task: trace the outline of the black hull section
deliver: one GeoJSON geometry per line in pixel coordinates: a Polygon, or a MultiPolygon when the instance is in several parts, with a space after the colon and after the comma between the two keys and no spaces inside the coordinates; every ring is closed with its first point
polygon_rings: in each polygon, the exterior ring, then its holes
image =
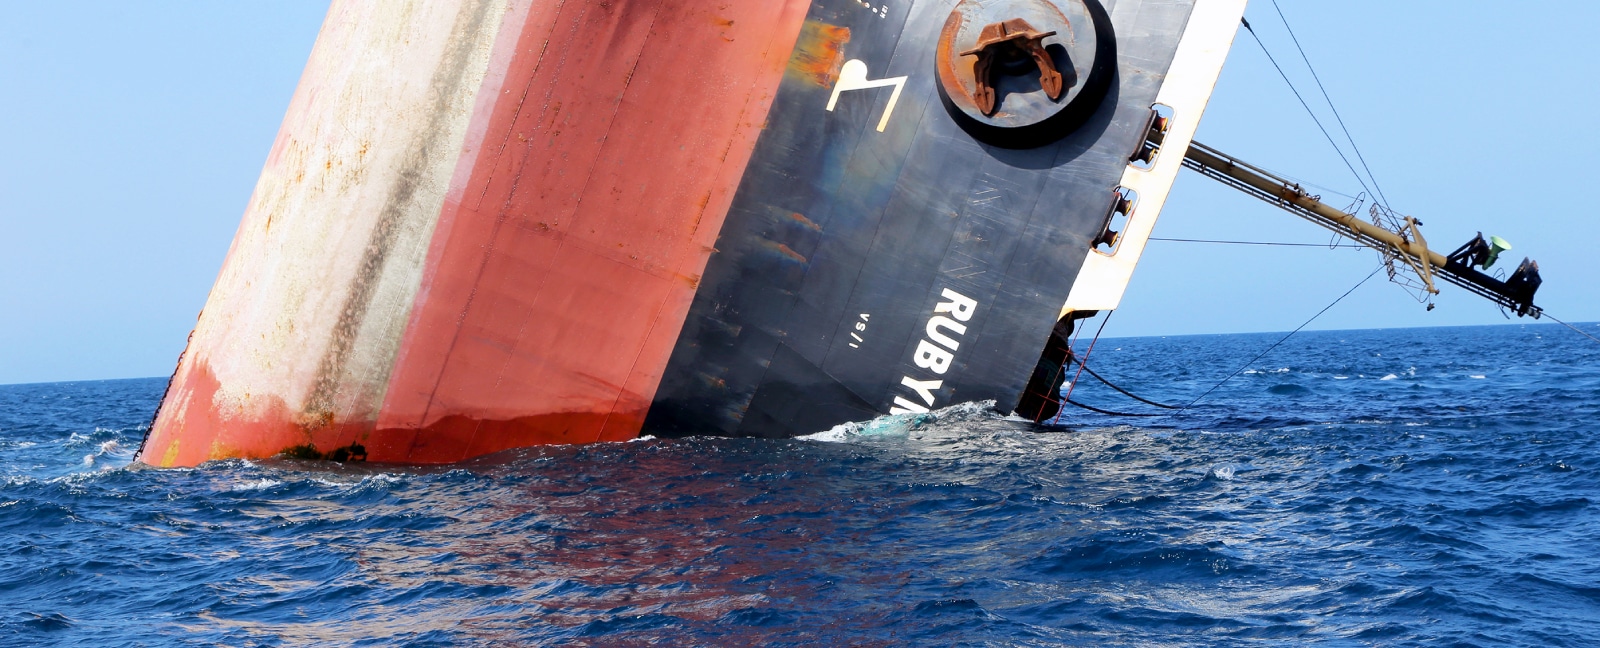
{"type": "Polygon", "coordinates": [[[717,435],[789,438],[892,412],[921,411],[964,402],[994,400],[997,411],[1010,412],[1018,403],[1093,241],[1101,232],[1117,185],[1132,153],[1142,144],[1150,111],[1188,19],[1193,1],[1120,1],[1104,7],[1115,37],[1105,44],[1115,63],[1104,97],[1066,137],[1037,148],[1002,148],[964,129],[940,94],[934,63],[941,30],[956,0],[921,0],[868,8],[856,0],[817,0],[741,184],[641,433],[655,436],[717,435]],[[841,59],[862,61],[872,81],[905,77],[902,94],[879,132],[893,86],[835,93],[838,65],[823,58],[831,50],[841,59]],[[833,77],[805,73],[820,62],[833,77]]]}

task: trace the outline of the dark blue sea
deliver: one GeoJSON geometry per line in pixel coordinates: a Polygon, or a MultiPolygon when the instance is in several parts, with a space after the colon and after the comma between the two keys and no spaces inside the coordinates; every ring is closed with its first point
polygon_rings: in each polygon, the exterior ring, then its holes
{"type": "MultiPolygon", "coordinates": [[[[1300,333],[1181,415],[1122,419],[1069,408],[1060,427],[1043,432],[973,406],[874,421],[797,441],[687,439],[531,449],[455,467],[423,469],[285,461],[226,461],[182,471],[131,466],[164,379],[3,386],[0,395],[0,645],[275,645],[1081,645],[1136,646],[1338,645],[1585,646],[1600,642],[1600,345],[1554,324],[1300,333]]],[[[1282,336],[1263,334],[1100,340],[1089,362],[1105,378],[1154,401],[1187,403],[1282,336]]],[[[1085,376],[1072,398],[1107,410],[1163,412],[1127,399],[1085,376]]]]}

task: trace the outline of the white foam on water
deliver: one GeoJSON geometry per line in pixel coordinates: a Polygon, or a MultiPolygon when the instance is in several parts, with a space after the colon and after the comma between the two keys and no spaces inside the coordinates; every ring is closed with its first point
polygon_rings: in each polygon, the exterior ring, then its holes
{"type": "Polygon", "coordinates": [[[932,417],[932,414],[898,414],[886,416],[863,422],[849,422],[837,425],[825,431],[796,438],[803,440],[836,443],[848,442],[861,437],[877,437],[907,433],[915,424],[917,417],[932,417]]]}
{"type": "Polygon", "coordinates": [[[841,424],[822,432],[796,437],[800,440],[836,443],[848,442],[862,438],[903,436],[915,429],[946,420],[965,420],[976,416],[981,417],[992,416],[993,401],[984,401],[957,404],[933,412],[886,415],[864,422],[849,422],[841,424]]]}
{"type": "MultiPolygon", "coordinates": [[[[399,484],[405,481],[405,476],[400,474],[388,473],[376,473],[363,478],[356,486],[360,487],[373,486],[389,486],[399,484]]],[[[453,474],[457,470],[451,470],[448,474],[453,474]]]]}
{"type": "Polygon", "coordinates": [[[798,440],[812,441],[832,443],[838,443],[847,441],[849,437],[854,434],[854,429],[860,425],[859,423],[844,423],[822,432],[797,437],[798,440]]]}
{"type": "Polygon", "coordinates": [[[133,451],[129,448],[120,443],[120,441],[114,439],[103,442],[99,447],[97,455],[103,457],[126,458],[131,458],[133,451]]]}
{"type": "MultiPolygon", "coordinates": [[[[96,469],[76,471],[42,480],[27,479],[27,482],[17,482],[20,483],[27,483],[35,481],[52,484],[61,484],[80,485],[95,480],[100,476],[128,469],[126,465],[103,464],[96,469]]],[[[95,464],[93,455],[86,455],[84,466],[93,468],[95,464]]]]}
{"type": "Polygon", "coordinates": [[[226,489],[231,492],[239,492],[255,490],[261,490],[281,485],[282,481],[264,478],[258,480],[241,484],[237,484],[226,489]]]}

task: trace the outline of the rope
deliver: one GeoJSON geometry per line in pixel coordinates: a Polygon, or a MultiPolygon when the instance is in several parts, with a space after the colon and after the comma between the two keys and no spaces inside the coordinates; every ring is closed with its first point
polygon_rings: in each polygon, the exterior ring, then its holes
{"type": "Polygon", "coordinates": [[[1552,320],[1590,339],[1600,343],[1600,339],[1582,330],[1571,324],[1565,322],[1546,312],[1542,313],[1542,317],[1547,317],[1552,320]]]}
{"type": "Polygon", "coordinates": [[[1081,363],[1073,356],[1069,354],[1068,359],[1073,362],[1079,364],[1081,370],[1087,371],[1090,375],[1109,387],[1128,397],[1146,404],[1165,409],[1180,409],[1180,407],[1160,403],[1143,398],[1128,391],[1112,383],[1098,374],[1092,369],[1081,363]]]}
{"type": "Polygon", "coordinates": [[[1275,68],[1325,137],[1335,149],[1341,159],[1356,178],[1358,182],[1369,195],[1376,195],[1368,186],[1366,182],[1354,166],[1302,96],[1287,75],[1255,32],[1247,20],[1241,18],[1241,23],[1250,34],[1275,68]]]}
{"type": "MultiPolygon", "coordinates": [[[[1062,398],[1062,402],[1087,410],[1109,416],[1134,417],[1158,417],[1167,415],[1159,413],[1131,413],[1108,410],[1071,400],[1071,393],[1075,388],[1083,372],[1087,371],[1091,376],[1115,390],[1138,401],[1161,408],[1174,409],[1178,408],[1148,400],[1131,393],[1113,384],[1089,368],[1086,363],[1088,357],[1091,353],[1110,317],[1109,311],[1085,353],[1084,359],[1079,360],[1069,347],[1067,358],[1070,362],[1077,364],[1079,368],[1066,395],[1062,398]]],[[[1058,423],[1060,418],[1059,411],[1052,423],[1058,423]]]]}
{"type": "MultiPolygon", "coordinates": [[[[1083,362],[1086,362],[1108,321],[1111,315],[1115,311],[1109,311],[1103,319],[1101,324],[1084,355],[1084,359],[1078,363],[1079,367],[1079,371],[1075,374],[1072,383],[1068,388],[1067,394],[1063,395],[1063,400],[1070,402],[1071,393],[1074,390],[1083,371],[1084,366],[1083,362]]],[[[1059,423],[1060,415],[1059,410],[1056,416],[1052,423],[1059,423]]],[[[1073,349],[1069,347],[1069,357],[1075,357],[1073,349]]]]}
{"type": "Polygon", "coordinates": [[[1279,346],[1363,285],[1374,276],[1375,276],[1386,267],[1381,265],[1354,286],[1292,331],[1266,349],[1195,399],[1180,409],[1180,413],[1192,407],[1201,400],[1244,370],[1279,346]]]}
{"type": "Polygon", "coordinates": [[[1241,241],[1225,240],[1211,240],[1176,238],[1149,237],[1148,240],[1157,241],[1223,244],[1270,246],[1307,247],[1314,247],[1336,249],[1368,249],[1364,246],[1343,244],[1324,244],[1302,243],[1241,241]]]}
{"type": "Polygon", "coordinates": [[[1073,336],[1068,345],[1068,352],[1070,356],[1076,347],[1082,332],[1082,328],[1075,325],[1074,328],[1073,336]]]}
{"type": "Polygon", "coordinates": [[[1273,5],[1287,31],[1295,45],[1345,136],[1361,164],[1368,177],[1372,182],[1376,197],[1380,199],[1387,210],[1390,203],[1379,184],[1342,119],[1309,59],[1302,47],[1276,0],[1273,0],[1273,5]]]}
{"type": "Polygon", "coordinates": [[[1157,413],[1130,413],[1107,410],[1088,405],[1064,398],[1064,402],[1087,410],[1106,415],[1112,416],[1135,417],[1154,417],[1167,416],[1167,414],[1157,413]]]}

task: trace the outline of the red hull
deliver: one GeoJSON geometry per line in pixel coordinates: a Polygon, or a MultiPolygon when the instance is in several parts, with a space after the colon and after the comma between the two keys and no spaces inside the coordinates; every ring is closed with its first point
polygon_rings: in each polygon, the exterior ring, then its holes
{"type": "MultiPolygon", "coordinates": [[[[178,370],[141,458],[158,466],[181,466],[222,458],[324,453],[359,444],[374,462],[442,463],[532,444],[620,440],[636,437],[805,18],[806,0],[742,0],[713,4],[687,0],[571,0],[510,5],[504,10],[523,13],[520,30],[500,29],[488,67],[447,196],[438,210],[418,282],[387,370],[356,372],[346,369],[370,317],[395,316],[360,303],[370,268],[359,268],[334,327],[310,335],[327,348],[310,376],[232,360],[222,369],[212,348],[255,343],[225,331],[231,322],[209,322],[211,304],[178,370]],[[224,407],[225,374],[248,373],[257,387],[247,407],[224,407]]],[[[316,54],[296,99],[339,90],[318,84],[316,54]]],[[[325,31],[367,29],[334,19],[362,1],[342,0],[332,10],[325,31]]],[[[366,248],[384,244],[381,220],[364,233],[366,248]]],[[[307,129],[292,111],[284,132],[307,129]]],[[[286,134],[274,150],[275,162],[293,142],[286,134]]],[[[381,58],[390,52],[369,48],[356,54],[381,58]]],[[[263,354],[289,352],[289,348],[261,348],[263,354]]],[[[257,214],[247,214],[241,240],[257,214]]],[[[229,266],[245,263],[230,253],[229,266]]]]}

